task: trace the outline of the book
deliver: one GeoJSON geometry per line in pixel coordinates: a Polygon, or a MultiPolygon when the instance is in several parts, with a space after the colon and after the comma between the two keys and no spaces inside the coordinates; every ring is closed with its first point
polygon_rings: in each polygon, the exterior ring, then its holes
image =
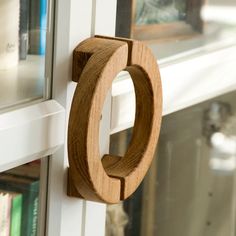
{"type": "Polygon", "coordinates": [[[47,20],[47,0],[31,0],[30,3],[30,10],[29,31],[29,53],[32,54],[41,55],[45,55],[46,47],[46,40],[47,20]]]}
{"type": "Polygon", "coordinates": [[[39,195],[39,180],[37,179],[26,178],[24,177],[11,175],[9,174],[1,174],[0,177],[0,188],[5,190],[6,191],[10,191],[22,193],[23,197],[22,209],[21,230],[21,235],[24,236],[36,236],[37,234],[38,209],[39,195]]]}
{"type": "Polygon", "coordinates": [[[41,55],[45,55],[46,49],[46,38],[47,22],[47,0],[40,0],[40,37],[39,54],[41,55]]]}
{"type": "Polygon", "coordinates": [[[4,235],[11,236],[20,236],[21,232],[21,225],[22,205],[22,194],[18,193],[10,192],[5,191],[0,189],[0,215],[1,213],[5,215],[4,217],[1,217],[1,219],[5,219],[6,223],[0,220],[3,223],[0,223],[0,236],[4,235]],[[6,216],[4,212],[7,210],[7,214],[6,216]],[[5,232],[3,234],[2,230],[3,231],[5,232]],[[7,226],[7,227],[4,226],[8,225],[7,226]]]}
{"type": "Polygon", "coordinates": [[[3,234],[1,233],[2,229],[2,220],[4,217],[2,215],[3,211],[2,206],[3,208],[3,193],[0,193],[0,234],[3,234]]]}
{"type": "Polygon", "coordinates": [[[22,194],[18,193],[9,192],[9,194],[11,197],[11,205],[10,230],[10,236],[21,236],[21,227],[22,209],[23,198],[22,194]]]}
{"type": "Polygon", "coordinates": [[[29,0],[20,0],[20,16],[19,35],[19,56],[20,60],[24,60],[27,58],[28,48],[29,29],[29,0]]]}
{"type": "Polygon", "coordinates": [[[9,236],[10,230],[10,215],[11,203],[11,199],[8,193],[1,192],[0,195],[0,235],[3,236],[9,236]]]}
{"type": "Polygon", "coordinates": [[[40,0],[30,0],[29,20],[29,54],[38,54],[39,41],[40,37],[40,0]]]}

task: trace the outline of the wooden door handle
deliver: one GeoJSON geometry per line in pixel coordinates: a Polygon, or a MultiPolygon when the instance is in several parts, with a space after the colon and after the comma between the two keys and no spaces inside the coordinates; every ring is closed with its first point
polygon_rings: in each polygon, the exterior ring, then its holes
{"type": "Polygon", "coordinates": [[[68,153],[69,159],[68,196],[80,197],[89,200],[108,203],[116,203],[129,197],[136,189],[144,177],[151,163],[159,135],[162,113],[162,95],[161,82],[158,67],[156,61],[149,48],[140,42],[126,39],[104,37],[102,36],[95,36],[84,41],[75,48],[73,56],[73,81],[78,82],[73,99],[70,113],[68,133],[68,153]],[[112,85],[112,81],[121,70],[127,70],[130,74],[134,84],[136,100],[136,112],[132,138],[129,146],[124,156],[119,158],[108,154],[104,156],[101,161],[99,151],[99,127],[100,117],[106,95],[112,85]]]}

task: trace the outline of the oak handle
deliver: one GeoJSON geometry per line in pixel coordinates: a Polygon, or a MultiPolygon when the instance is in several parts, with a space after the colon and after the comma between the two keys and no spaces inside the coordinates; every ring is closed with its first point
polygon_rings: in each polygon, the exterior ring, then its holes
{"type": "Polygon", "coordinates": [[[68,196],[80,197],[89,200],[108,203],[116,203],[127,198],[134,192],[141,182],[145,175],[151,163],[159,135],[162,113],[162,93],[160,76],[156,60],[148,47],[140,42],[126,39],[95,36],[82,42],[75,48],[73,56],[73,81],[78,82],[74,95],[71,107],[68,132],[68,153],[69,159],[68,196]],[[136,112],[132,138],[129,146],[124,156],[118,158],[108,154],[104,156],[101,161],[99,151],[99,127],[100,117],[106,95],[110,88],[113,80],[121,70],[127,70],[130,74],[134,84],[136,100],[136,112]]]}

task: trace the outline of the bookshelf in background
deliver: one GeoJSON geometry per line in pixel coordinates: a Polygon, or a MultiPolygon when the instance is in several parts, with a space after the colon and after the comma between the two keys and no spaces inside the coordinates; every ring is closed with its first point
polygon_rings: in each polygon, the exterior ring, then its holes
{"type": "Polygon", "coordinates": [[[36,236],[37,234],[38,217],[39,199],[39,188],[40,166],[40,162],[36,161],[36,162],[29,163],[7,171],[0,174],[0,236],[36,236]]]}

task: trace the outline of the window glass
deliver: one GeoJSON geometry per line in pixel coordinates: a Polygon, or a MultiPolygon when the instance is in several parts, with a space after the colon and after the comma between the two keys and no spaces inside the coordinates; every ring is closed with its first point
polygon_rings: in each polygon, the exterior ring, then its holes
{"type": "Polygon", "coordinates": [[[49,0],[1,0],[0,3],[0,84],[0,109],[21,103],[44,98],[49,97],[49,91],[51,64],[52,48],[51,44],[52,38],[49,19],[51,19],[52,14],[51,9],[52,2],[49,0]]]}
{"type": "MultiPolygon", "coordinates": [[[[210,236],[235,235],[236,209],[236,124],[236,93],[232,92],[169,115],[163,117],[162,126],[156,153],[151,166],[145,178],[134,194],[122,203],[115,205],[108,205],[107,210],[106,236],[197,236],[210,236]]],[[[130,129],[111,136],[110,152],[115,155],[123,155],[131,138],[132,130],[130,129]]]]}
{"type": "Polygon", "coordinates": [[[167,58],[178,55],[182,56],[191,54],[202,53],[235,44],[236,40],[236,2],[232,0],[149,0],[122,0],[117,2],[116,36],[131,38],[143,41],[148,44],[159,59],[167,58]]]}

